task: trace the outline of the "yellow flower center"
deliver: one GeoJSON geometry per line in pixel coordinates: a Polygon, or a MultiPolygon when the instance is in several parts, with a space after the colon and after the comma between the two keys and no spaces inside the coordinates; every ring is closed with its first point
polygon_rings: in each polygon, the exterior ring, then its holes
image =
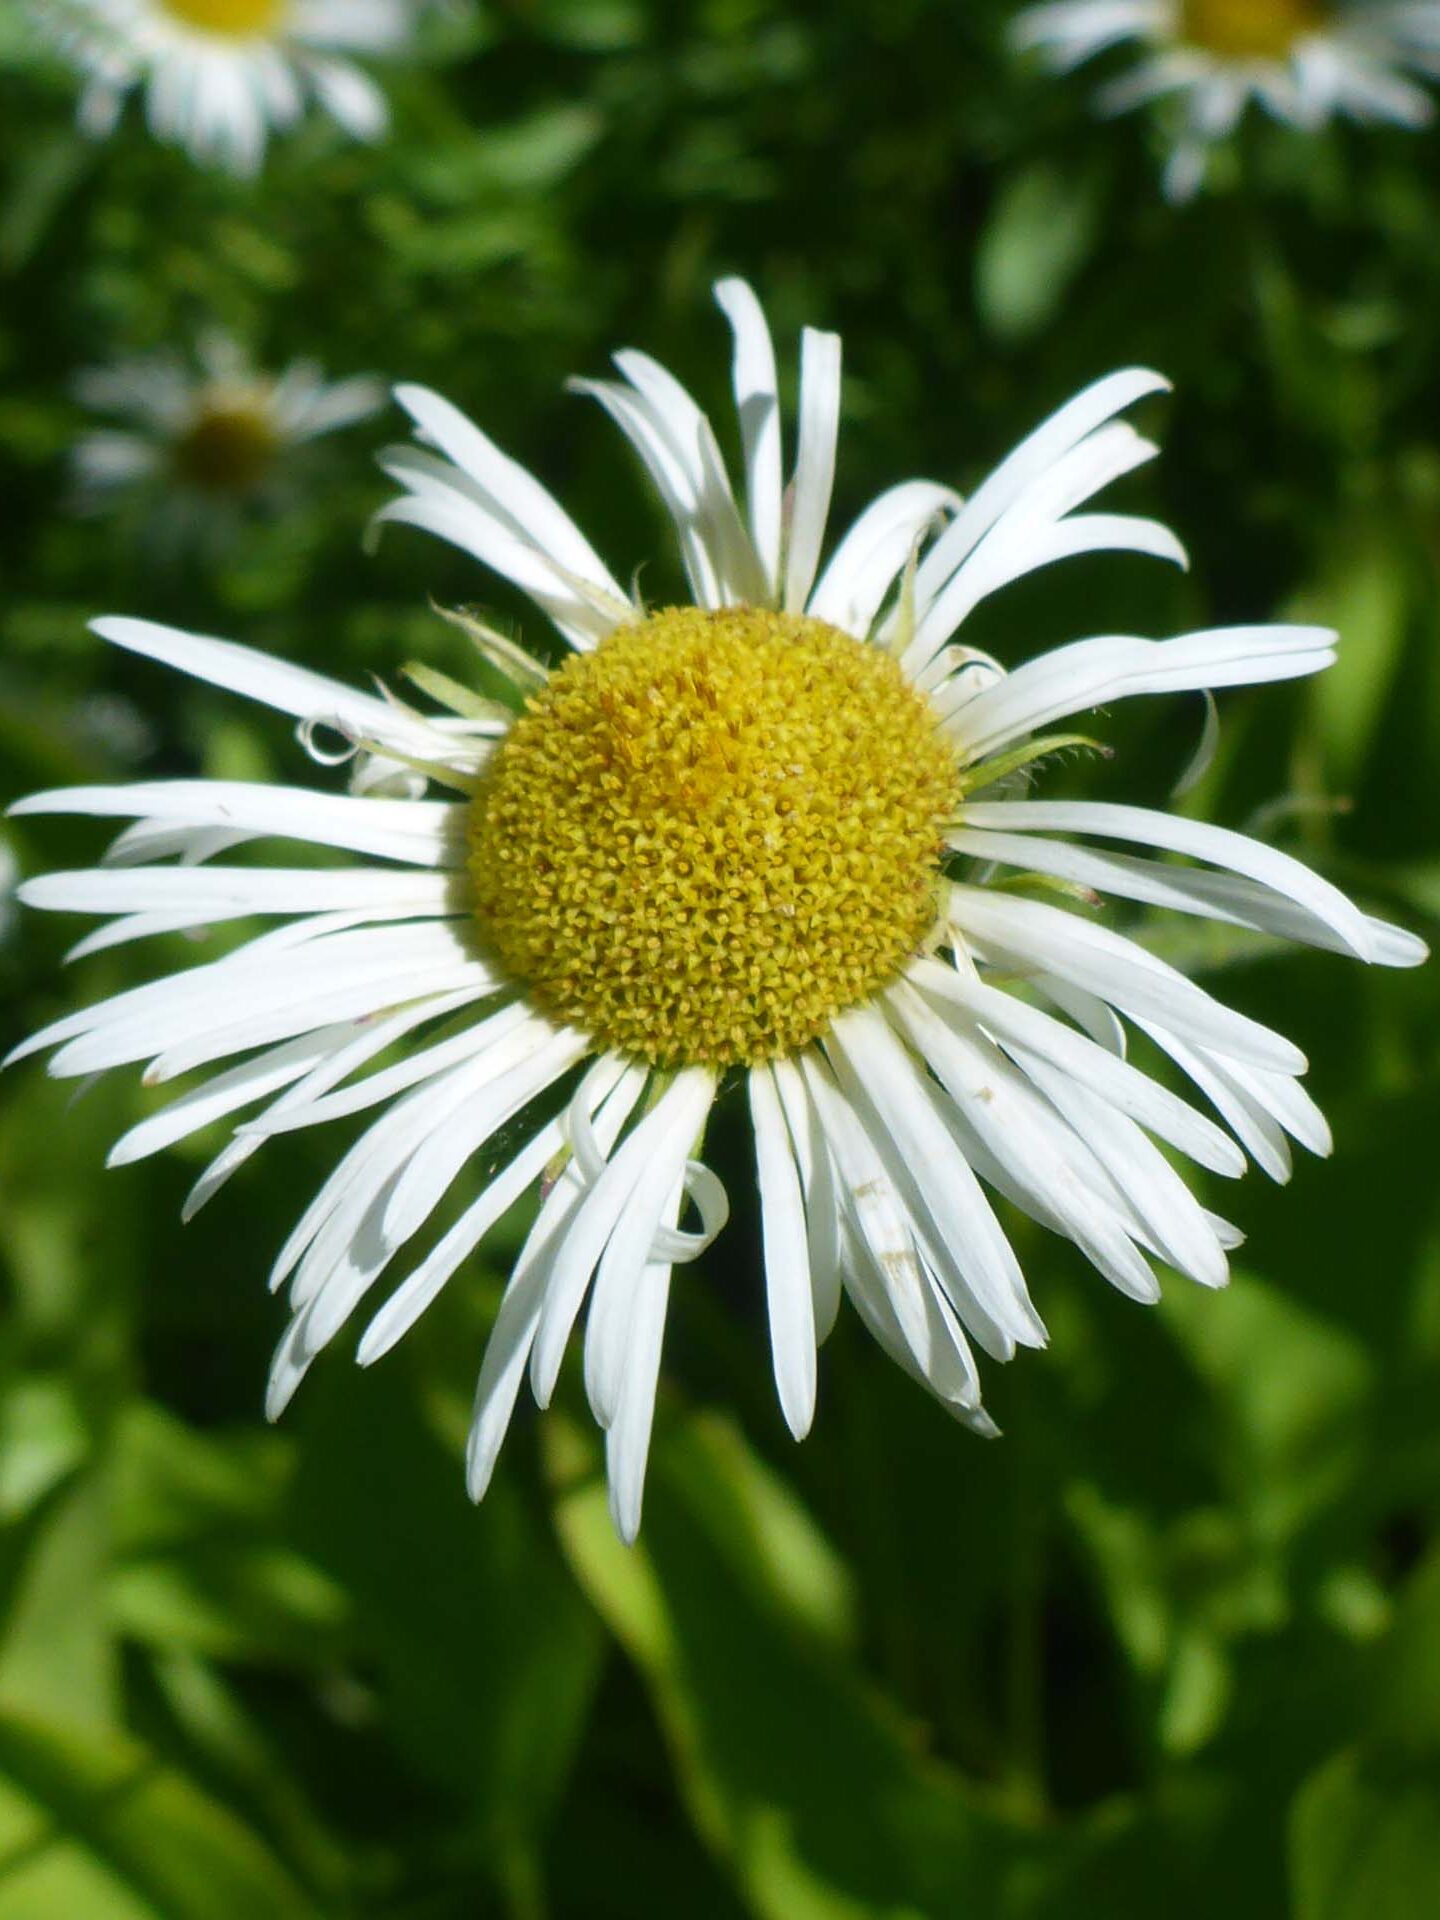
{"type": "Polygon", "coordinates": [[[924,698],[912,689],[892,657],[812,618],[739,608],[714,611],[670,609],[612,633],[594,653],[570,658],[504,739],[472,806],[469,861],[480,928],[548,1015],[588,1032],[595,1044],[656,1065],[729,1067],[789,1054],[822,1034],[836,1014],[887,985],[921,946],[935,922],[943,827],[958,802],[958,768],[924,698]]]}
{"type": "Polygon", "coordinates": [[[1324,24],[1328,9],[1323,0],[1181,0],[1181,35],[1186,42],[1221,56],[1233,58],[1285,58],[1300,38],[1324,24]]]}
{"type": "Polygon", "coordinates": [[[162,9],[183,23],[212,34],[240,38],[267,34],[277,26],[286,0],[161,0],[162,9]]]}
{"type": "Polygon", "coordinates": [[[266,408],[233,400],[204,407],[190,427],[176,441],[172,455],[176,476],[192,487],[216,495],[241,495],[253,491],[269,472],[280,443],[266,408]]]}

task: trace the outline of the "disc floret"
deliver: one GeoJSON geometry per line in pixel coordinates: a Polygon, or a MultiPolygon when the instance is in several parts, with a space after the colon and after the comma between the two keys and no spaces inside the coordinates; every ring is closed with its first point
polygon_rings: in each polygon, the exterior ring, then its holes
{"type": "Polygon", "coordinates": [[[929,707],[890,655],[815,619],[744,608],[660,611],[568,661],[530,705],[497,753],[472,807],[469,860],[481,932],[549,1015],[589,1032],[595,1044],[656,1065],[746,1066],[796,1051],[822,1034],[836,1014],[886,986],[923,945],[935,922],[944,829],[958,799],[959,771],[929,707]]]}

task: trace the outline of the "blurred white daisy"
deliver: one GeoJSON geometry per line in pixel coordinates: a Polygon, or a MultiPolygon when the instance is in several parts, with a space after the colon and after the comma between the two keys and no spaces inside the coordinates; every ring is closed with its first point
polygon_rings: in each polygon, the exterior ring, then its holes
{"type": "Polygon", "coordinates": [[[914,480],[875,499],[823,561],[840,415],[840,340],[808,330],[801,341],[798,438],[787,487],[772,337],[751,289],[731,279],[716,290],[731,327],[745,482],[737,493],[709,421],[672,375],[642,353],[618,354],[618,382],[582,382],[632,441],[672,516],[694,603],[651,611],[626,591],[553,498],[453,406],[422,388],[398,390],[429,450],[396,449],[387,464],[406,491],[383,514],[442,534],[529,595],[570,650],[557,670],[476,623],[477,646],[514,681],[515,705],[499,709],[435,672],[409,671],[449,715],[438,719],[234,645],[123,618],[98,622],[102,638],[296,717],[308,742],[328,738],[431,777],[454,798],[399,799],[229,782],[183,781],[41,793],[17,810],[132,819],[98,869],[31,879],[21,894],[34,907],[116,916],[79,949],[261,914],[282,921],[230,955],[60,1019],[18,1051],[56,1048],[50,1071],[78,1077],[145,1060],[151,1085],[202,1069],[210,1075],[124,1136],[111,1158],[123,1164],[256,1105],[193,1189],[195,1209],[267,1138],[376,1112],[296,1225],[270,1276],[293,1306],[268,1397],[278,1415],[316,1356],[382,1284],[394,1282],[358,1344],[367,1365],[400,1340],[508,1207],[538,1185],[540,1208],[511,1274],[481,1368],[467,1462],[471,1493],[483,1495],[524,1374],[545,1406],[583,1307],[585,1387],[607,1442],[613,1516],[625,1538],[636,1533],[671,1277],[722,1230],[728,1200],[702,1156],[708,1117],[729,1089],[752,1121],[773,1366],[784,1418],[801,1437],[816,1407],[817,1355],[845,1295],[889,1354],[972,1428],[989,1431],[972,1343],[999,1361],[1046,1335],[990,1193],[1071,1240],[1126,1295],[1154,1301],[1157,1263],[1217,1287],[1238,1234],[1194,1197],[1169,1153],[1231,1177],[1251,1158],[1283,1180],[1292,1136],[1319,1153],[1330,1143],[1294,1044],[1219,1000],[1099,917],[1106,893],[1397,967],[1425,953],[1285,854],[1232,832],[1133,806],[1013,797],[1017,775],[1076,742],[1054,723],[1126,697],[1285,680],[1329,665],[1333,635],[1289,625],[1078,641],[1007,671],[956,637],[975,604],[1013,579],[1067,555],[1119,549],[1182,559],[1173,536],[1153,521],[1078,509],[1156,450],[1117,415],[1166,383],[1143,370],[1102,379],[1043,425],[969,498],[914,480]],[[274,836],[352,855],[339,867],[209,864],[240,844],[274,836]],[[1216,1118],[1126,1056],[1131,1032],[1174,1063],[1216,1118]]]}
{"type": "Polygon", "coordinates": [[[75,62],[87,79],[78,114],[84,131],[101,138],[115,129],[127,93],[143,85],[147,121],[156,138],[184,146],[199,163],[217,163],[242,176],[254,175],[261,163],[269,131],[293,126],[311,95],[345,130],[364,141],[379,138],[389,122],[384,96],[349,56],[390,51],[408,38],[411,12],[403,0],[29,0],[39,25],[75,62]]]}
{"type": "Polygon", "coordinates": [[[1158,102],[1168,114],[1173,146],[1165,181],[1168,197],[1181,201],[1193,195],[1203,180],[1210,148],[1233,133],[1249,103],[1257,103],[1279,120],[1309,131],[1338,116],[1418,127],[1433,117],[1430,96],[1404,76],[1407,68],[1433,76],[1440,70],[1440,0],[1097,0],[1059,0],[1023,11],[1011,30],[1019,47],[1040,49],[1054,69],[1067,72],[1121,42],[1139,42],[1145,51],[1138,64],[1099,95],[1103,112],[1118,113],[1158,102]]]}
{"type": "Polygon", "coordinates": [[[242,516],[255,509],[282,510],[297,498],[299,450],[325,435],[376,415],[388,400],[383,383],[366,375],[328,383],[314,363],[298,359],[277,375],[258,372],[230,337],[213,333],[200,341],[193,366],[167,352],[86,370],[77,377],[74,390],[81,404],[122,424],[97,429],[79,438],[72,455],[77,504],[83,512],[138,506],[158,537],[173,545],[229,532],[242,516]]]}

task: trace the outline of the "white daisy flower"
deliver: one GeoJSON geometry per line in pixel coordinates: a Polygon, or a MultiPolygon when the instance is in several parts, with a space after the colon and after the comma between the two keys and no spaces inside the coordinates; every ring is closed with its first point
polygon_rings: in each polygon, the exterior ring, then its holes
{"type": "Polygon", "coordinates": [[[1167,196],[1177,201],[1191,197],[1203,181],[1210,148],[1233,133],[1247,107],[1254,101],[1282,122],[1310,131],[1338,116],[1418,127],[1431,119],[1434,106],[1428,94],[1405,77],[1406,70],[1440,74],[1440,0],[1096,0],[1060,0],[1025,10],[1014,23],[1013,36],[1020,47],[1040,49],[1054,70],[1069,71],[1114,46],[1134,41],[1146,49],[1138,64],[1099,95],[1103,111],[1115,114],[1160,101],[1170,106],[1174,144],[1165,179],[1167,196]]]}
{"type": "Polygon", "coordinates": [[[113,131],[129,91],[144,86],[146,118],[155,138],[184,146],[197,163],[216,163],[245,178],[260,167],[269,131],[288,128],[298,120],[310,95],[351,135],[368,142],[381,136],[389,121],[384,95],[348,56],[390,51],[409,37],[410,11],[403,0],[29,0],[38,23],[87,76],[78,114],[82,129],[99,138],[113,131]]]}
{"type": "Polygon", "coordinates": [[[325,435],[376,415],[388,400],[383,383],[366,375],[329,383],[313,362],[298,359],[277,375],[260,373],[230,337],[214,333],[199,341],[194,367],[167,352],[83,371],[74,386],[82,405],[125,424],[97,429],[78,440],[72,458],[78,506],[85,511],[103,511],[138,502],[170,544],[229,531],[240,516],[255,508],[281,511],[295,499],[298,451],[325,435]]]}
{"type": "Polygon", "coordinates": [[[786,486],[775,354],[756,296],[735,279],[716,288],[731,327],[745,482],[737,494],[709,421],[672,375],[643,353],[618,354],[619,381],[581,382],[631,439],[673,518],[694,603],[652,611],[627,592],[553,498],[446,400],[415,386],[398,390],[428,447],[387,457],[406,492],[384,511],[463,546],[532,599],[571,650],[555,671],[476,622],[477,645],[514,680],[516,707],[490,706],[439,674],[411,671],[452,713],[442,720],[228,643],[122,618],[97,623],[103,639],[263,703],[389,763],[426,771],[455,798],[398,799],[229,782],[184,781],[46,792],[18,809],[130,819],[99,869],[28,880],[31,906],[116,916],[79,949],[263,914],[282,923],[222,958],[62,1018],[18,1050],[54,1049],[52,1073],[78,1077],[145,1060],[151,1085],[208,1069],[198,1084],[124,1136],[111,1158],[123,1164],[252,1107],[190,1196],[197,1208],[266,1140],[355,1114],[375,1114],[294,1228],[271,1272],[293,1307],[270,1381],[277,1416],[320,1350],[387,1284],[358,1344],[367,1365],[402,1338],[510,1205],[538,1183],[541,1206],[511,1274],[480,1372],[467,1464],[471,1494],[484,1494],[525,1372],[545,1406],[583,1308],[585,1388],[606,1436],[613,1512],[624,1538],[636,1534],[671,1277],[708,1248],[727,1218],[726,1192],[701,1155],[709,1116],[728,1093],[753,1123],[773,1370],[786,1422],[801,1437],[815,1412],[818,1352],[846,1296],[884,1348],[965,1423],[988,1432],[974,1347],[1001,1361],[1046,1335],[991,1193],[1068,1239],[1124,1294],[1153,1302],[1158,1264],[1218,1287],[1238,1233],[1195,1198],[1170,1155],[1234,1177],[1249,1157],[1283,1180],[1293,1138],[1321,1153],[1330,1143],[1293,1043],[1226,1005],[1098,916],[1105,893],[1398,967],[1423,959],[1419,941],[1373,919],[1289,856],[1233,832],[1137,807],[1015,796],[1015,775],[1076,741],[1054,724],[1124,697],[1288,680],[1331,664],[1334,636],[1293,625],[1080,641],[1008,670],[956,637],[978,601],[1033,568],[1094,549],[1183,557],[1173,535],[1152,521],[1079,509],[1156,449],[1117,416],[1166,382],[1143,370],[1102,379],[1044,424],[969,498],[918,480],[883,493],[824,555],[840,410],[840,341],[803,334],[795,463],[786,486]],[[273,836],[350,854],[338,868],[211,864],[240,844],[273,836]],[[1215,1117],[1126,1056],[1132,1031],[1169,1057],[1215,1117]],[[1056,883],[1052,900],[1006,886],[1006,873],[1056,883]],[[431,1244],[417,1243],[459,1185],[431,1244]]]}

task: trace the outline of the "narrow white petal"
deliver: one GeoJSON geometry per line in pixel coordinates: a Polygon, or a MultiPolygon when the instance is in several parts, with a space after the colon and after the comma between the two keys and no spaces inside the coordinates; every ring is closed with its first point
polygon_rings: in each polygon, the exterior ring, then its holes
{"type": "Polygon", "coordinates": [[[389,1101],[424,1080],[431,1079],[505,1043],[513,1047],[516,1034],[530,1028],[535,1016],[523,999],[515,999],[489,1011],[458,1033],[410,1054],[406,1058],[339,1091],[312,1091],[311,1097],[281,1104],[243,1130],[267,1136],[323,1124],[389,1101]]]}
{"type": "Polygon", "coordinates": [[[764,604],[770,587],[751,540],[741,520],[727,472],[709,420],[681,384],[664,367],[644,353],[628,350],[615,354],[615,364],[631,384],[684,467],[699,511],[700,525],[727,603],[764,604]]]}
{"type": "Polygon", "coordinates": [[[1282,680],[1313,674],[1334,662],[1335,635],[1322,628],[1274,626],[1204,631],[1161,642],[1114,635],[1086,640],[1047,653],[963,701],[952,695],[936,702],[942,717],[953,714],[952,737],[967,761],[979,760],[1019,738],[1064,717],[1130,696],[1204,690],[1282,680]]]}
{"type": "Polygon", "coordinates": [[[355,798],[269,784],[202,780],[61,789],[34,794],[14,803],[10,811],[15,815],[60,814],[131,818],[149,823],[174,823],[178,830],[219,828],[242,837],[273,835],[427,867],[463,866],[465,855],[465,805],[445,802],[355,798]]]}
{"type": "Polygon", "coordinates": [[[917,603],[922,613],[976,546],[1033,482],[1105,422],[1146,396],[1170,390],[1165,377],[1145,369],[1133,369],[1106,376],[1073,398],[1023,441],[972,495],[961,513],[927,556],[916,578],[917,603]]]}
{"type": "Polygon", "coordinates": [[[791,1060],[778,1059],[771,1066],[801,1176],[806,1208],[807,1259],[813,1297],[813,1318],[817,1343],[823,1344],[833,1330],[840,1306],[843,1224],[835,1170],[813,1102],[799,1070],[791,1060]]]}
{"type": "Polygon", "coordinates": [[[1164,1086],[1062,1022],[1011,994],[963,978],[957,971],[933,961],[919,961],[910,968],[908,977],[942,1013],[957,1005],[1010,1051],[1017,1045],[1046,1060],[1203,1166],[1229,1177],[1237,1177],[1245,1171],[1245,1158],[1223,1131],[1164,1086]]]}
{"type": "Polygon", "coordinates": [[[387,869],[361,868],[346,870],[209,867],[134,867],[53,872],[26,881],[16,893],[27,906],[53,911],[106,914],[143,912],[185,916],[182,924],[199,925],[252,915],[296,914],[308,911],[360,910],[392,917],[450,916],[466,911],[465,885],[444,874],[395,872],[387,869]]]}
{"type": "Polygon", "coordinates": [[[417,385],[401,385],[394,390],[397,401],[409,412],[421,432],[471,478],[496,516],[566,572],[581,579],[601,593],[624,604],[628,598],[568,514],[526,468],[505,454],[457,408],[437,394],[417,385]]]}
{"type": "Polygon", "coordinates": [[[489,1230],[541,1175],[563,1144],[562,1124],[556,1119],[540,1129],[501,1171],[492,1178],[485,1190],[372,1318],[357,1348],[357,1363],[368,1367],[392,1349],[405,1336],[432,1303],[461,1263],[472,1253],[489,1230]]]}
{"type": "Polygon", "coordinates": [[[1282,1072],[1302,1073],[1308,1064],[1300,1050],[1282,1036],[1224,1005],[1177,971],[1135,943],[1076,914],[1040,902],[987,889],[957,885],[951,888],[953,909],[964,936],[995,964],[1024,969],[1034,966],[1104,998],[1121,1011],[1157,1019],[1179,1035],[1233,1057],[1282,1072]]]}
{"type": "MultiPolygon", "coordinates": [[[[481,1367],[467,1448],[467,1486],[473,1500],[484,1497],[539,1326],[555,1258],[589,1186],[575,1156],[569,1161],[545,1199],[508,1282],[481,1367]]],[[[561,1125],[562,1140],[580,1110],[594,1115],[594,1131],[601,1156],[608,1154],[645,1086],[647,1074],[607,1057],[595,1062],[583,1080],[561,1125]]]]}
{"type": "Polygon", "coordinates": [[[1132,1208],[1155,1250],[1178,1270],[1206,1287],[1223,1287],[1228,1277],[1228,1265],[1221,1247],[1194,1196],[1171,1165],[1131,1119],[1037,1056],[1021,1056],[1020,1063],[1109,1173],[1116,1192],[1132,1208]]]}
{"type": "Polygon", "coordinates": [[[815,1314],[810,1270],[809,1245],[801,1183],[775,1081],[769,1067],[753,1067],[747,1077],[762,1215],[762,1240],[772,1354],[777,1391],[788,1426],[797,1440],[805,1438],[814,1419],[817,1384],[815,1314]]]}
{"type": "Polygon", "coordinates": [[[1058,524],[1038,531],[1027,528],[1023,536],[1000,541],[998,528],[938,596],[918,626],[913,649],[919,658],[927,659],[952,636],[982,601],[1019,578],[1065,559],[1101,551],[1125,551],[1164,560],[1183,567],[1188,563],[1185,549],[1171,531],[1159,522],[1134,516],[1092,514],[1070,516],[1058,524]]]}
{"type": "Polygon", "coordinates": [[[1033,1216],[1069,1236],[1109,1280],[1137,1299],[1152,1300],[1159,1296],[1152,1274],[1115,1216],[1077,1169],[1084,1164],[1085,1144],[1063,1126],[993,1044],[978,1032],[968,1037],[947,1026],[913,991],[903,988],[890,996],[893,1012],[919,1053],[949,1092],[965,1130],[981,1143],[997,1171],[1009,1176],[1004,1190],[1033,1216]]]}
{"type": "Polygon", "coordinates": [[[187,1223],[264,1143],[283,1114],[317,1101],[323,1094],[380,1055],[399,1039],[431,1019],[442,1018],[483,996],[486,990],[471,988],[405,1005],[384,1019],[369,1018],[349,1023],[343,1030],[347,1038],[269,1106],[262,1118],[265,1131],[245,1129],[205,1169],[188,1194],[181,1216],[187,1223]]]}
{"type": "Polygon", "coordinates": [[[1285,1185],[1291,1178],[1293,1162],[1285,1132],[1268,1112],[1246,1097],[1222,1070],[1216,1057],[1188,1046],[1158,1026],[1146,1029],[1159,1047],[1169,1054],[1208,1099],[1252,1159],[1272,1180],[1285,1185]]]}
{"type": "Polygon", "coordinates": [[[731,326],[734,337],[733,384],[743,443],[746,471],[747,511],[751,536],[766,584],[766,603],[778,601],[782,532],[783,461],[776,361],[772,340],[761,305],[746,281],[730,277],[717,283],[714,294],[731,326]]]}
{"type": "Polygon", "coordinates": [[[691,590],[699,607],[715,608],[725,604],[726,595],[693,476],[648,408],[628,388],[607,381],[571,380],[570,390],[595,398],[630,441],[648,471],[674,524],[691,590]]]}
{"type": "Polygon", "coordinates": [[[807,328],[802,334],[797,458],[791,492],[783,606],[796,614],[805,610],[818,568],[828,518],[834,478],[839,425],[841,386],[841,342],[838,335],[807,328]]]}
{"type": "Polygon", "coordinates": [[[597,1266],[650,1162],[679,1136],[686,1155],[713,1101],[714,1076],[701,1068],[683,1069],[610,1158],[584,1195],[558,1248],[532,1355],[532,1383],[538,1402],[548,1404],[570,1333],[597,1266]]]}
{"type": "Polygon", "coordinates": [[[954,490],[925,481],[911,481],[893,487],[873,501],[850,527],[835,551],[811,597],[807,612],[861,638],[868,634],[883,601],[928,531],[962,504],[954,490]]]}
{"type": "MultiPolygon", "coordinates": [[[[983,1316],[1019,1345],[1043,1346],[1046,1334],[1027,1292],[1021,1268],[972,1171],[938,1117],[917,1064],[876,1010],[865,1008],[838,1017],[825,1041],[827,1053],[838,1059],[843,1085],[853,1105],[860,1100],[872,1105],[922,1199],[940,1245],[952,1257],[966,1289],[983,1316]]],[[[957,1311],[966,1319],[965,1308],[956,1300],[957,1311]]]]}
{"type": "Polygon", "coordinates": [[[113,1167],[130,1164],[191,1135],[230,1113],[285,1088],[335,1052],[352,1030],[347,1026],[331,1026],[266,1052],[191,1090],[127,1131],[111,1149],[106,1164],[113,1167]]]}
{"type": "Polygon", "coordinates": [[[412,1158],[398,1178],[381,1217],[381,1230],[386,1239],[401,1245],[420,1230],[471,1155],[583,1056],[589,1045],[584,1036],[570,1031],[554,1032],[537,1020],[530,1028],[517,1031],[510,1041],[480,1057],[464,1079],[461,1100],[447,1117],[447,1123],[412,1158]],[[514,1060],[502,1071],[501,1059],[514,1060]]]}
{"type": "MultiPolygon", "coordinates": [[[[630,1186],[599,1259],[587,1321],[584,1358],[587,1395],[598,1423],[607,1427],[615,1418],[625,1366],[635,1299],[645,1269],[651,1263],[656,1235],[678,1209],[677,1192],[682,1192],[686,1162],[714,1097],[714,1077],[691,1069],[696,1076],[684,1094],[672,1101],[669,1130],[660,1132],[650,1144],[638,1176],[630,1186]]],[[[679,1078],[655,1110],[660,1111],[680,1084],[679,1078]]],[[[577,1234],[584,1230],[587,1207],[577,1220],[577,1234]]]]}
{"type": "Polygon", "coordinates": [[[368,142],[376,141],[384,134],[389,122],[389,110],[385,95],[372,79],[345,60],[319,60],[309,63],[308,76],[319,102],[337,123],[354,138],[368,142]]]}
{"type": "Polygon", "coordinates": [[[962,817],[969,826],[1023,832],[1067,832],[1128,841],[1195,858],[1247,878],[1298,906],[1361,959],[1374,958],[1374,944],[1364,915],[1334,886],[1291,857],[1251,837],[1216,826],[1152,810],[1109,803],[1019,800],[968,805],[962,817]]]}
{"type": "Polygon", "coordinates": [[[628,1341],[623,1378],[614,1417],[605,1436],[610,1509],[617,1534],[629,1546],[638,1535],[670,1285],[671,1267],[660,1263],[647,1265],[639,1277],[628,1322],[628,1341]]]}
{"type": "Polygon", "coordinates": [[[383,738],[393,729],[394,710],[382,699],[356,692],[341,683],[269,655],[231,642],[125,617],[107,617],[92,622],[92,630],[103,640],[295,717],[331,723],[359,734],[383,738]]]}

